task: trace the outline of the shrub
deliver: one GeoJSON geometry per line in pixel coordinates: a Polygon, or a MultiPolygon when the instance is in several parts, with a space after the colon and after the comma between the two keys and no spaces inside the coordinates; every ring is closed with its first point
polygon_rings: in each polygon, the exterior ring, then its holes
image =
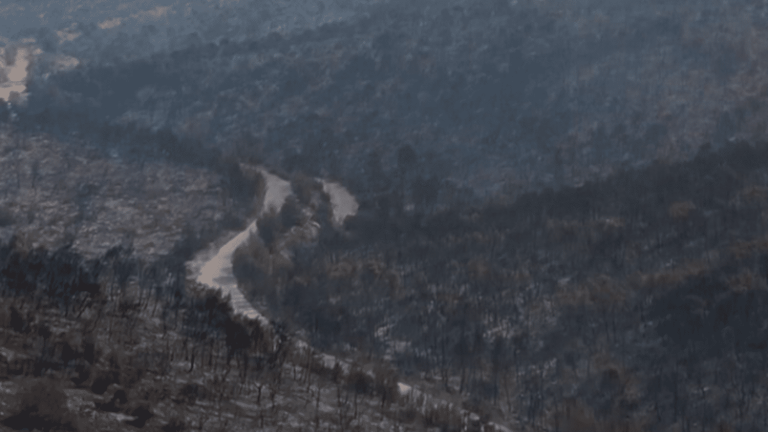
{"type": "Polygon", "coordinates": [[[336,383],[340,382],[339,381],[343,376],[343,370],[341,366],[337,361],[334,365],[333,370],[332,368],[330,379],[331,377],[332,382],[336,383]]]}
{"type": "Polygon", "coordinates": [[[15,306],[10,306],[10,328],[14,331],[18,333],[22,333],[26,331],[28,327],[28,324],[24,318],[15,306]]]}
{"type": "Polygon", "coordinates": [[[374,370],[375,377],[374,384],[376,393],[381,397],[382,406],[396,401],[399,397],[398,375],[396,371],[385,365],[377,365],[374,370]]]}
{"type": "Polygon", "coordinates": [[[398,409],[397,413],[398,421],[405,424],[411,424],[415,422],[419,417],[419,411],[415,407],[411,406],[406,406],[408,407],[398,409]]]}
{"type": "Polygon", "coordinates": [[[353,368],[347,377],[347,385],[349,389],[354,391],[359,394],[367,394],[373,386],[372,379],[363,371],[357,368],[353,368]]]}
{"type": "Polygon", "coordinates": [[[441,405],[439,406],[430,406],[425,409],[423,418],[424,426],[428,427],[437,427],[445,431],[460,431],[462,428],[462,421],[457,412],[446,405],[441,405]]]}
{"type": "Polygon", "coordinates": [[[295,196],[288,196],[279,213],[281,223],[284,228],[289,229],[294,226],[300,225],[304,218],[303,212],[301,207],[295,196]]]}
{"type": "Polygon", "coordinates": [[[79,387],[83,385],[90,378],[91,372],[91,366],[87,363],[83,362],[75,365],[73,373],[71,379],[75,385],[79,387]]]}
{"type": "Polygon", "coordinates": [[[0,380],[4,380],[8,379],[10,367],[8,360],[4,355],[0,354],[0,380]]]}
{"type": "Polygon", "coordinates": [[[74,431],[78,430],[76,419],[68,410],[66,396],[59,383],[49,379],[38,379],[23,381],[24,388],[18,396],[18,404],[15,410],[16,414],[3,420],[4,425],[17,430],[22,429],[33,430],[38,429],[44,431],[74,431]]]}
{"type": "Polygon", "coordinates": [[[95,340],[92,334],[88,333],[83,337],[82,344],[83,358],[92,365],[98,361],[99,357],[99,352],[96,347],[95,340]]]}
{"type": "Polygon", "coordinates": [[[178,417],[173,417],[167,424],[162,427],[162,432],[182,432],[187,430],[186,423],[178,417]]]}
{"type": "Polygon", "coordinates": [[[191,405],[195,403],[199,396],[199,385],[192,383],[187,383],[180,389],[177,396],[177,400],[181,403],[189,404],[191,405]]]}
{"type": "Polygon", "coordinates": [[[138,428],[142,428],[150,418],[151,418],[155,415],[151,411],[147,405],[141,405],[131,411],[131,415],[136,417],[135,420],[128,421],[127,424],[138,428]]]}
{"type": "Polygon", "coordinates": [[[104,394],[110,385],[117,382],[115,374],[111,372],[100,371],[95,377],[92,382],[91,387],[92,392],[99,395],[104,394]]]}
{"type": "Polygon", "coordinates": [[[0,206],[0,227],[4,227],[12,225],[16,222],[10,210],[3,206],[0,206]]]}

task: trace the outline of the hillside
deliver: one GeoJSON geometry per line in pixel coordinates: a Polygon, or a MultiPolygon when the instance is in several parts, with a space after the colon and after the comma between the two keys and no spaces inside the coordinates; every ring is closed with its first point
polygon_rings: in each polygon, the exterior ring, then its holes
{"type": "Polygon", "coordinates": [[[63,45],[38,58],[30,84],[29,122],[69,131],[72,112],[96,122],[133,123],[153,129],[171,129],[178,135],[202,140],[208,146],[312,175],[330,176],[358,186],[359,195],[381,187],[377,169],[394,176],[399,147],[412,146],[425,179],[436,178],[445,192],[467,186],[477,193],[514,196],[531,188],[573,186],[624,168],[643,166],[657,159],[687,160],[707,141],[718,147],[733,139],[758,140],[765,132],[764,116],[766,31],[762,19],[766,6],[761,2],[647,2],[619,5],[607,2],[511,2],[486,0],[475,2],[391,2],[369,6],[368,12],[342,21],[257,37],[203,39],[180,48],[121,59],[90,60],[74,70],[51,73],[48,57],[58,54],[86,58],[63,45]]]}
{"type": "MultiPolygon", "coordinates": [[[[401,213],[394,216],[377,214],[362,203],[358,217],[347,219],[343,232],[335,230],[328,217],[315,243],[293,243],[291,265],[264,269],[263,249],[243,250],[235,260],[235,271],[247,296],[267,299],[265,312],[279,318],[267,327],[233,317],[226,301],[186,279],[184,265],[170,257],[147,266],[129,249],[114,247],[99,258],[87,260],[66,247],[51,251],[27,246],[15,238],[2,249],[3,315],[6,425],[13,427],[18,416],[52,416],[64,426],[83,429],[120,428],[145,416],[148,428],[206,425],[205,429],[275,428],[297,430],[325,425],[334,429],[388,430],[396,424],[408,431],[436,426],[451,431],[473,423],[460,415],[459,406],[477,414],[477,424],[493,422],[515,430],[708,430],[719,427],[748,431],[764,423],[762,375],[768,335],[765,331],[766,255],[765,227],[767,146],[742,143],[717,152],[703,152],[690,162],[653,166],[575,188],[524,195],[513,204],[449,209],[430,215],[401,213]],[[35,378],[54,381],[67,400],[69,411],[24,410],[15,394],[34,391],[35,378]],[[429,400],[453,403],[453,408],[418,404],[397,392],[397,382],[406,383],[429,395],[429,400]],[[330,353],[351,366],[332,368],[319,354],[330,353]],[[312,351],[301,350],[289,340],[307,337],[312,351]]],[[[260,226],[286,232],[266,217],[260,226]]]]}
{"type": "Polygon", "coordinates": [[[347,220],[345,233],[324,236],[289,269],[264,277],[263,261],[241,262],[244,286],[259,296],[277,296],[271,308],[307,333],[315,345],[331,352],[364,352],[370,357],[391,359],[405,377],[444,394],[459,395],[486,420],[502,418],[516,430],[537,430],[569,426],[573,430],[705,430],[721,424],[740,430],[752,430],[764,421],[762,373],[768,335],[763,307],[767,288],[765,227],[768,192],[766,169],[768,146],[739,143],[718,152],[704,150],[690,162],[652,165],[645,169],[628,171],[576,188],[525,194],[514,203],[450,209],[431,214],[401,212],[391,215],[363,201],[358,217],[347,220]]]}
{"type": "Polygon", "coordinates": [[[768,146],[766,138],[767,3],[761,0],[616,3],[602,0],[498,1],[324,1],[318,3],[171,1],[150,4],[139,0],[113,8],[111,2],[87,2],[94,10],[72,4],[10,2],[0,6],[0,86],[8,95],[0,114],[0,430],[285,430],[598,431],[759,431],[768,426],[768,317],[768,146]],[[334,216],[333,188],[348,190],[349,218],[334,216]],[[258,321],[239,316],[214,287],[238,290],[237,310],[249,309],[258,321]],[[280,206],[269,207],[274,197],[265,176],[280,180],[280,206]],[[218,272],[202,277],[207,259],[216,256],[218,272]],[[238,246],[217,255],[234,238],[238,246]]]}

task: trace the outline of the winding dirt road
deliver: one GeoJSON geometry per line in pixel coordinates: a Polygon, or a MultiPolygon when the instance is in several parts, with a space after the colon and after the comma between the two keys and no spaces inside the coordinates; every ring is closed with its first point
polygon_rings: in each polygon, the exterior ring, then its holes
{"type": "MultiPolygon", "coordinates": [[[[232,259],[235,250],[247,241],[251,235],[257,235],[258,231],[256,219],[245,230],[237,234],[220,247],[214,244],[197,254],[186,266],[195,281],[221,291],[225,297],[230,296],[234,312],[259,321],[262,325],[268,325],[269,321],[253,307],[240,290],[233,272],[232,259]]],[[[261,214],[271,209],[279,210],[288,196],[292,193],[291,186],[289,182],[260,168],[259,170],[266,182],[266,187],[261,214]]]]}
{"type": "MultiPolygon", "coordinates": [[[[257,235],[257,227],[255,219],[245,230],[237,234],[217,249],[216,244],[200,252],[187,265],[189,271],[197,282],[222,291],[224,295],[230,296],[234,312],[259,321],[263,325],[269,325],[269,321],[244,297],[238,286],[232,270],[232,257],[236,249],[252,235],[257,235]]],[[[329,194],[335,223],[341,224],[345,218],[356,213],[358,205],[354,197],[340,184],[322,180],[324,191],[329,194]]],[[[457,409],[465,422],[479,421],[477,414],[462,409],[449,402],[433,397],[407,384],[398,382],[399,395],[415,403],[420,402],[418,408],[424,413],[428,406],[434,407],[447,406],[452,409],[457,409]]],[[[266,189],[261,214],[273,208],[279,211],[286,199],[292,192],[290,182],[259,168],[266,181],[266,189]]],[[[348,362],[324,353],[320,355],[326,367],[333,367],[338,363],[345,370],[349,369],[348,362]]],[[[487,423],[488,430],[511,432],[509,428],[493,423],[487,423]]],[[[293,344],[297,350],[311,349],[305,341],[297,340],[293,344]]]]}

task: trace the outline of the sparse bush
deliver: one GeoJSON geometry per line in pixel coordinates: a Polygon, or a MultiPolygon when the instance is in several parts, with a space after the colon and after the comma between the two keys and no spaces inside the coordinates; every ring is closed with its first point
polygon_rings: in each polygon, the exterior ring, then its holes
{"type": "Polygon", "coordinates": [[[89,333],[83,336],[82,341],[83,358],[88,362],[93,365],[99,359],[99,354],[96,348],[94,337],[89,333]]]}
{"type": "Polygon", "coordinates": [[[15,307],[16,306],[11,306],[10,311],[10,326],[12,330],[18,333],[25,332],[28,326],[27,322],[21,314],[15,307]]]}
{"type": "Polygon", "coordinates": [[[296,197],[294,196],[288,196],[279,214],[282,226],[288,229],[294,226],[301,224],[304,218],[303,212],[296,197]]]}
{"type": "Polygon", "coordinates": [[[330,377],[332,382],[337,383],[343,376],[343,370],[341,366],[337,361],[334,365],[333,369],[331,371],[330,377]]]}
{"type": "Polygon", "coordinates": [[[78,430],[76,419],[68,409],[66,395],[62,390],[59,383],[49,379],[38,379],[36,380],[26,380],[21,383],[24,388],[17,397],[18,404],[15,410],[16,414],[5,419],[2,423],[6,426],[18,430],[67,431],[74,431],[78,430]]]}
{"type": "Polygon", "coordinates": [[[101,370],[95,375],[91,384],[91,391],[94,393],[99,395],[104,394],[110,385],[117,382],[117,377],[115,373],[110,371],[105,371],[101,370]]]}
{"type": "Polygon", "coordinates": [[[190,404],[194,404],[199,396],[199,385],[191,383],[187,383],[180,389],[178,393],[177,400],[182,403],[190,404]]]}
{"type": "Polygon", "coordinates": [[[246,225],[246,221],[241,217],[230,212],[226,212],[222,217],[219,223],[219,227],[226,230],[242,230],[246,225]]]}
{"type": "Polygon", "coordinates": [[[151,404],[156,404],[170,398],[172,394],[172,391],[167,384],[160,384],[148,383],[150,384],[145,384],[139,392],[143,400],[147,401],[151,404]]]}
{"type": "Polygon", "coordinates": [[[170,421],[161,428],[163,432],[182,432],[187,430],[187,426],[185,422],[181,419],[177,417],[172,417],[170,421]]]}
{"type": "Polygon", "coordinates": [[[673,203],[669,206],[668,211],[669,216],[675,220],[681,221],[688,219],[690,215],[696,208],[695,204],[690,201],[681,201],[673,203]]]}
{"type": "Polygon", "coordinates": [[[7,358],[4,355],[0,354],[0,380],[4,380],[8,378],[9,374],[10,365],[7,358]]]}
{"type": "Polygon", "coordinates": [[[17,58],[18,51],[18,47],[14,45],[10,45],[5,47],[3,54],[3,60],[6,66],[9,67],[14,65],[17,58]]]}
{"type": "Polygon", "coordinates": [[[416,421],[419,415],[418,410],[413,406],[408,406],[398,410],[397,414],[399,422],[406,424],[410,424],[416,421]]]}
{"type": "Polygon", "coordinates": [[[91,373],[91,366],[86,363],[77,363],[74,369],[74,373],[71,378],[71,379],[76,386],[80,386],[84,384],[90,377],[91,373]]]}
{"type": "Polygon", "coordinates": [[[291,184],[295,197],[298,198],[298,202],[307,206],[311,201],[314,192],[322,190],[322,185],[313,178],[306,175],[300,172],[295,172],[291,179],[291,184]]]}
{"type": "Polygon", "coordinates": [[[10,210],[3,206],[0,206],[0,227],[4,227],[12,225],[16,222],[10,210]]]}
{"type": "Polygon", "coordinates": [[[130,388],[140,381],[143,376],[145,371],[141,368],[136,366],[133,361],[129,364],[125,364],[120,370],[119,380],[120,384],[126,387],[126,388],[130,388]]]}
{"type": "Polygon", "coordinates": [[[489,421],[491,416],[491,412],[489,410],[490,406],[488,404],[476,397],[471,397],[470,399],[462,402],[462,407],[468,411],[479,415],[481,423],[485,423],[489,421]]]}
{"type": "Polygon", "coordinates": [[[150,418],[151,418],[155,415],[151,411],[148,406],[144,405],[140,405],[131,411],[131,415],[135,417],[135,419],[126,423],[130,425],[138,428],[142,428],[150,418]]]}
{"type": "Polygon", "coordinates": [[[110,383],[117,383],[129,389],[140,380],[143,375],[144,371],[138,367],[134,357],[130,357],[125,354],[118,351],[112,351],[106,359],[109,369],[107,373],[110,383]]]}
{"type": "Polygon", "coordinates": [[[271,210],[258,219],[257,223],[259,235],[268,248],[273,248],[280,234],[284,232],[284,229],[280,215],[275,210],[271,210]]]}
{"type": "Polygon", "coordinates": [[[389,367],[382,365],[378,365],[374,370],[375,378],[374,384],[376,393],[381,397],[382,406],[386,405],[393,402],[396,402],[399,397],[398,376],[397,371],[389,367]]]}
{"type": "Polygon", "coordinates": [[[458,431],[462,430],[462,422],[458,413],[446,405],[441,405],[439,406],[431,406],[426,408],[424,414],[424,425],[427,427],[438,427],[444,431],[458,431]]]}
{"type": "Polygon", "coordinates": [[[347,384],[349,388],[359,394],[367,394],[373,386],[373,380],[363,371],[356,368],[351,371],[347,377],[347,384]]]}
{"type": "Polygon", "coordinates": [[[126,408],[126,404],[128,403],[128,395],[125,390],[117,386],[112,390],[112,396],[107,404],[105,404],[100,408],[108,411],[117,412],[121,411],[126,408]]]}

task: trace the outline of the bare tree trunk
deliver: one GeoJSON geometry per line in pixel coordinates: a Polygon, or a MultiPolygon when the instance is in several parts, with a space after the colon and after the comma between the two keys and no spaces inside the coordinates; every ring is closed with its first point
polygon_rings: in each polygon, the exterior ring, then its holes
{"type": "Polygon", "coordinates": [[[191,351],[191,357],[190,368],[187,373],[191,373],[192,372],[194,368],[195,358],[195,348],[196,347],[192,346],[191,351]]]}
{"type": "Polygon", "coordinates": [[[319,414],[319,403],[321,395],[321,390],[320,383],[318,380],[318,386],[316,395],[315,412],[315,431],[319,431],[319,421],[320,423],[319,414]]]}

